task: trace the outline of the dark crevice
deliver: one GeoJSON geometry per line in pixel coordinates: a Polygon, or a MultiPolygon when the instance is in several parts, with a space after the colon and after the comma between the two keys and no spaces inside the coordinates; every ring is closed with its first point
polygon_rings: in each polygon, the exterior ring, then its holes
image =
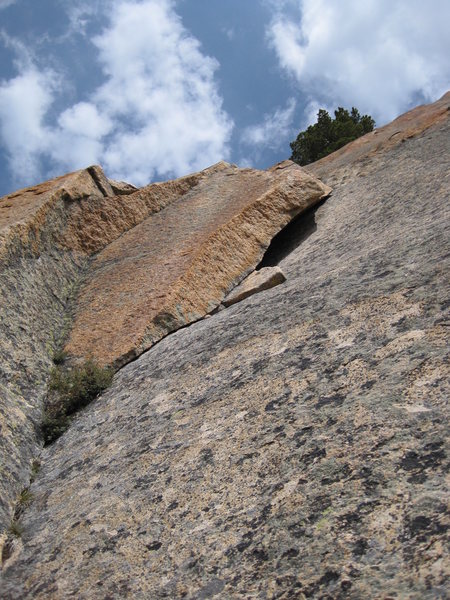
{"type": "Polygon", "coordinates": [[[315,217],[316,212],[320,206],[324,203],[325,199],[313,207],[307,210],[296,217],[273,238],[262,259],[255,269],[258,270],[264,267],[276,266],[285,258],[300,246],[317,228],[315,217]]]}
{"type": "Polygon", "coordinates": [[[94,166],[92,166],[87,168],[88,173],[89,173],[93,180],[95,184],[104,197],[108,197],[109,196],[108,192],[105,188],[94,166]]]}

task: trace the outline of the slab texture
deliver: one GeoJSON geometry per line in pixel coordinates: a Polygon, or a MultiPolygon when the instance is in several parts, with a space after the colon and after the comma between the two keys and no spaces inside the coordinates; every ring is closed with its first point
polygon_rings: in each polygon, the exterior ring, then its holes
{"type": "Polygon", "coordinates": [[[100,363],[121,366],[141,353],[170,332],[201,318],[218,306],[225,294],[257,266],[274,235],[297,215],[320,201],[332,190],[288,160],[267,171],[243,169],[224,163],[176,201],[130,230],[110,244],[97,255],[78,297],[75,318],[66,349],[71,357],[85,357],[89,354],[100,363]]]}
{"type": "Polygon", "coordinates": [[[47,378],[52,365],[52,358],[70,329],[73,305],[80,285],[89,269],[91,257],[128,230],[182,196],[201,181],[226,166],[223,162],[208,169],[173,181],[152,184],[138,190],[124,183],[109,181],[99,167],[93,166],[11,194],[0,199],[0,552],[19,494],[29,483],[31,462],[40,452],[40,423],[47,378]]]}
{"type": "Polygon", "coordinates": [[[67,433],[42,453],[42,468],[32,488],[35,500],[23,515],[22,547],[4,565],[0,586],[4,599],[94,598],[283,599],[325,598],[359,600],[363,598],[446,599],[449,567],[446,549],[448,526],[446,471],[448,467],[448,248],[449,244],[448,179],[449,122],[439,120],[419,135],[369,156],[362,173],[355,167],[314,215],[313,231],[280,265],[288,281],[170,335],[117,373],[112,388],[79,415],[67,433]]]}
{"type": "Polygon", "coordinates": [[[140,189],[125,183],[108,180],[99,166],[93,166],[0,198],[0,554],[20,491],[28,486],[31,463],[41,450],[40,425],[47,380],[54,354],[69,337],[67,349],[74,359],[93,358],[104,364],[123,365],[169,332],[203,316],[223,299],[223,295],[255,267],[274,234],[298,213],[319,201],[330,192],[330,188],[289,161],[264,172],[238,168],[223,162],[196,173],[172,181],[151,184],[140,189]],[[74,312],[76,316],[71,336],[72,320],[74,312]]]}

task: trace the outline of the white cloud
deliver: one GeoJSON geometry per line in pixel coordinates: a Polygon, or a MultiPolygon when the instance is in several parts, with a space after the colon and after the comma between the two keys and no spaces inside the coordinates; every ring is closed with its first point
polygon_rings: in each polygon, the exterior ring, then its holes
{"type": "Polygon", "coordinates": [[[330,0],[298,0],[297,7],[301,9],[302,19],[295,21],[282,9],[278,10],[268,31],[270,41],[277,54],[280,66],[291,74],[301,86],[301,92],[311,100],[323,104],[357,106],[361,111],[371,113],[379,123],[388,121],[419,101],[431,101],[442,95],[450,86],[450,69],[448,59],[450,52],[450,38],[447,33],[450,20],[450,3],[446,0],[400,0],[396,2],[389,0],[344,0],[337,2],[330,0]]]}
{"type": "Polygon", "coordinates": [[[63,38],[69,37],[73,34],[77,33],[82,35],[86,35],[86,28],[92,18],[100,13],[100,6],[94,2],[88,5],[81,3],[72,3],[72,5],[66,9],[70,25],[69,28],[63,38]]]}
{"type": "Polygon", "coordinates": [[[18,39],[11,36],[4,30],[0,30],[0,41],[4,46],[6,48],[10,49],[14,54],[13,62],[17,71],[22,72],[32,69],[34,64],[33,60],[34,58],[30,49],[22,42],[18,39]]]}
{"type": "Polygon", "coordinates": [[[95,105],[85,102],[81,102],[62,112],[58,120],[60,127],[68,133],[78,135],[97,138],[105,135],[110,131],[112,124],[109,119],[99,114],[97,107],[95,105]]]}
{"type": "Polygon", "coordinates": [[[139,3],[121,2],[117,4],[112,19],[112,26],[93,41],[100,52],[100,59],[109,79],[97,92],[94,100],[117,125],[105,157],[105,166],[110,169],[114,177],[125,177],[127,168],[133,171],[136,183],[142,184],[157,172],[181,174],[190,170],[199,169],[228,155],[227,141],[231,132],[231,124],[223,110],[213,77],[219,63],[201,54],[199,42],[187,33],[166,0],[139,3]]]}
{"type": "Polygon", "coordinates": [[[245,149],[244,153],[239,159],[239,166],[245,167],[255,166],[267,151],[275,151],[285,146],[288,140],[295,137],[295,129],[291,128],[296,106],[295,100],[290,97],[285,108],[277,108],[271,113],[265,114],[262,121],[255,125],[249,126],[243,129],[240,138],[240,146],[245,149]]]}
{"type": "Polygon", "coordinates": [[[63,111],[58,119],[58,128],[54,132],[54,137],[58,139],[54,150],[49,150],[53,160],[59,162],[64,168],[71,169],[81,168],[90,164],[101,162],[103,157],[104,147],[102,140],[113,128],[113,122],[106,116],[101,114],[95,104],[85,102],[81,102],[63,111]]]}
{"type": "Polygon", "coordinates": [[[57,81],[55,75],[50,71],[40,72],[31,67],[25,69],[21,74],[11,80],[0,84],[0,132],[2,140],[7,150],[8,160],[12,174],[17,182],[30,181],[40,176],[40,155],[48,149],[53,134],[44,124],[44,118],[52,103],[57,81]]]}
{"type": "Polygon", "coordinates": [[[266,114],[263,120],[260,124],[247,127],[242,131],[241,142],[248,145],[254,145],[257,147],[265,146],[264,147],[276,150],[285,144],[285,138],[289,135],[296,105],[295,99],[290,98],[285,109],[278,108],[271,114],[266,114]]]}
{"type": "Polygon", "coordinates": [[[13,4],[17,1],[15,0],[0,0],[0,10],[4,9],[13,4]]]}
{"type": "MultiPolygon", "coordinates": [[[[105,79],[86,100],[64,108],[59,114],[54,112],[55,101],[58,97],[54,74],[49,71],[40,71],[32,64],[17,63],[20,73],[16,78],[0,83],[0,130],[3,143],[7,150],[11,168],[18,182],[23,183],[25,161],[30,167],[30,178],[49,175],[39,171],[43,158],[51,161],[56,169],[76,169],[99,161],[110,177],[128,180],[140,186],[153,179],[181,175],[207,166],[228,156],[228,142],[233,124],[222,108],[214,74],[219,66],[216,61],[202,54],[199,43],[184,29],[169,0],[113,0],[107,4],[109,21],[105,29],[93,40],[105,79]],[[54,123],[51,127],[45,124],[50,121],[54,123]]],[[[84,31],[90,12],[87,4],[79,3],[71,14],[71,30],[84,31]]]]}

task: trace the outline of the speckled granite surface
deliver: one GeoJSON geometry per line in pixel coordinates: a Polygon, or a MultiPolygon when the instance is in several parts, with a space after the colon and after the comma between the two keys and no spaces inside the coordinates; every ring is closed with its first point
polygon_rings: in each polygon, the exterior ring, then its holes
{"type": "Polygon", "coordinates": [[[264,171],[239,168],[224,162],[175,180],[151,184],[138,190],[124,183],[109,181],[97,165],[0,197],[0,557],[20,492],[29,484],[31,464],[40,451],[42,408],[54,353],[65,345],[70,358],[82,360],[88,357],[117,368],[131,360],[169,332],[202,317],[220,303],[226,292],[256,266],[274,235],[297,214],[318,202],[331,189],[290,161],[264,171]]]}
{"type": "Polygon", "coordinates": [[[449,122],[439,122],[420,135],[371,158],[351,171],[314,215],[301,245],[280,263],[288,281],[173,334],[118,372],[111,389],[78,416],[70,430],[43,454],[41,471],[32,487],[34,502],[23,516],[23,545],[4,567],[0,587],[3,598],[302,599],[445,599],[449,563],[445,550],[447,538],[448,390],[448,176],[449,122]]]}
{"type": "Polygon", "coordinates": [[[40,423],[47,378],[52,365],[52,357],[70,327],[72,301],[88,267],[90,256],[139,222],[168,204],[197,184],[211,169],[172,181],[151,185],[136,191],[132,186],[108,181],[100,167],[93,166],[13,193],[0,198],[0,555],[19,494],[29,483],[31,465],[41,449],[40,423]]]}

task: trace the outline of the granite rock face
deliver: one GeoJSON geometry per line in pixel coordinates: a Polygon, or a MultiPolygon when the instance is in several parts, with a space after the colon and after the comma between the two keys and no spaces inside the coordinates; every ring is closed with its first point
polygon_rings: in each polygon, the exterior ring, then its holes
{"type": "Polygon", "coordinates": [[[107,180],[100,167],[94,166],[15,193],[0,199],[0,429],[0,545],[12,516],[15,499],[29,481],[30,465],[39,452],[41,411],[52,357],[64,342],[72,359],[92,357],[99,362],[121,366],[169,332],[203,316],[220,302],[226,293],[256,266],[274,235],[297,214],[319,201],[330,192],[329,188],[291,162],[284,163],[264,172],[238,168],[222,162],[200,172],[172,181],[152,184],[140,189],[125,183],[107,180]]]}
{"type": "Polygon", "coordinates": [[[216,170],[217,166],[174,181],[153,184],[136,191],[133,186],[108,180],[99,167],[94,166],[11,194],[0,199],[0,551],[5,538],[5,531],[11,520],[17,495],[29,484],[31,463],[41,449],[40,430],[42,406],[53,355],[70,329],[73,301],[80,285],[89,269],[92,256],[125,232],[180,197],[216,170]]]}
{"type": "Polygon", "coordinates": [[[52,356],[65,325],[65,311],[72,293],[87,264],[88,257],[84,254],[70,250],[70,236],[64,236],[69,210],[84,197],[97,201],[104,196],[87,170],[23,190],[0,199],[0,547],[4,534],[4,529],[10,522],[15,498],[29,482],[31,461],[39,454],[41,446],[38,435],[42,403],[52,356]]]}
{"type": "MultiPolygon", "coordinates": [[[[2,599],[81,598],[294,599],[446,599],[449,567],[446,549],[448,526],[446,471],[448,467],[448,251],[449,241],[448,180],[449,121],[440,114],[415,134],[362,157],[358,150],[343,168],[336,153],[336,169],[347,169],[334,178],[330,156],[324,178],[336,184],[331,197],[290,229],[290,240],[276,242],[286,283],[255,295],[166,337],[116,374],[112,387],[78,415],[68,432],[41,454],[42,468],[31,488],[35,500],[22,516],[23,535],[3,569],[0,582],[2,599]],[[302,240],[294,249],[292,239],[302,240]]],[[[436,114],[434,105],[420,110],[436,114]]]]}
{"type": "Polygon", "coordinates": [[[74,322],[66,347],[69,356],[82,357],[90,355],[99,362],[119,367],[140,354],[170,332],[199,319],[216,308],[227,293],[257,266],[274,235],[300,213],[319,202],[332,190],[289,160],[266,171],[243,169],[222,162],[188,192],[159,212],[128,231],[111,243],[96,256],[78,296],[74,322]]]}

